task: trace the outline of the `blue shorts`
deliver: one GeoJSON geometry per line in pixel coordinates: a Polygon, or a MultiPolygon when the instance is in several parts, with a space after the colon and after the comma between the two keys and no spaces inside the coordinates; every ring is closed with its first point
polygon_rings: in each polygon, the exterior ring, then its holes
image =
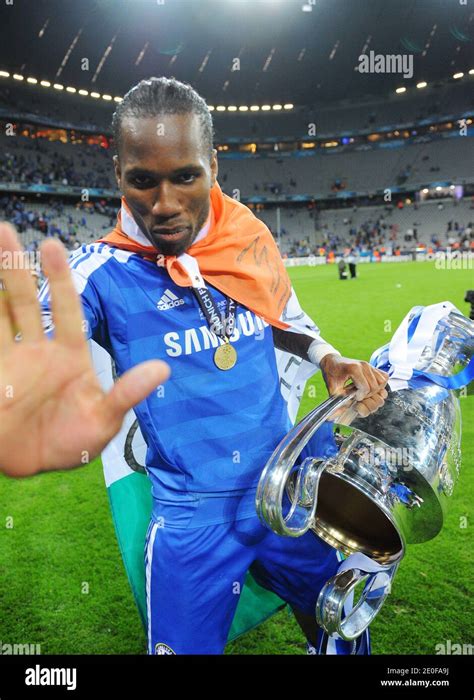
{"type": "Polygon", "coordinates": [[[280,537],[262,525],[255,511],[254,492],[241,499],[191,499],[180,504],[162,501],[154,503],[153,516],[146,536],[145,557],[149,653],[204,654],[222,654],[224,649],[247,571],[251,572],[258,583],[304,613],[314,615],[316,602],[321,588],[336,572],[340,563],[335,550],[310,531],[298,538],[280,537]]]}

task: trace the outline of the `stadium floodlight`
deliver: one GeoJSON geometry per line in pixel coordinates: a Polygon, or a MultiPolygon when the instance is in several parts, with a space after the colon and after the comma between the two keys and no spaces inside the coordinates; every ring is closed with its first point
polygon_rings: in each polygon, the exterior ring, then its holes
{"type": "Polygon", "coordinates": [[[459,79],[463,77],[464,75],[464,73],[462,72],[458,72],[453,75],[453,79],[459,79]]]}
{"type": "Polygon", "coordinates": [[[275,110],[280,110],[282,109],[282,105],[280,104],[277,104],[273,105],[272,109],[275,110]]]}
{"type": "Polygon", "coordinates": [[[38,82],[38,80],[37,79],[32,77],[28,77],[27,80],[28,83],[33,84],[37,84],[38,82]]]}
{"type": "Polygon", "coordinates": [[[72,93],[76,93],[77,91],[75,87],[68,86],[67,88],[66,86],[66,91],[72,93]]]}
{"type": "Polygon", "coordinates": [[[24,79],[24,77],[22,75],[18,74],[13,74],[13,79],[20,81],[23,81],[24,79]]]}
{"type": "Polygon", "coordinates": [[[89,94],[87,90],[83,89],[79,89],[78,93],[81,95],[86,96],[90,95],[89,94]]]}
{"type": "Polygon", "coordinates": [[[226,110],[226,107],[222,105],[218,105],[216,109],[216,110],[221,112],[226,110]]]}
{"type": "Polygon", "coordinates": [[[227,108],[228,111],[233,111],[233,112],[237,111],[237,106],[233,105],[229,105],[227,108]]]}
{"type": "Polygon", "coordinates": [[[269,111],[271,108],[271,106],[269,105],[262,105],[261,107],[262,111],[269,111]]]}
{"type": "Polygon", "coordinates": [[[91,92],[90,95],[92,98],[96,98],[94,99],[100,98],[100,94],[96,92],[91,92]]]}
{"type": "Polygon", "coordinates": [[[240,106],[239,107],[239,111],[244,112],[249,110],[248,106],[244,105],[240,106]]]}
{"type": "Polygon", "coordinates": [[[115,102],[119,102],[123,101],[123,98],[119,96],[117,96],[113,98],[115,102]]]}
{"type": "Polygon", "coordinates": [[[64,88],[65,87],[61,84],[55,83],[53,86],[54,89],[59,90],[63,90],[64,88]]]}
{"type": "Polygon", "coordinates": [[[400,87],[395,90],[395,91],[398,95],[399,94],[406,92],[406,87],[400,87]]]}
{"type": "Polygon", "coordinates": [[[250,108],[251,111],[258,111],[260,110],[260,106],[256,105],[252,105],[250,108]]]}
{"type": "Polygon", "coordinates": [[[40,83],[41,86],[49,88],[50,86],[51,88],[51,83],[49,81],[45,80],[41,80],[40,83]]]}
{"type": "Polygon", "coordinates": [[[216,108],[212,105],[208,105],[208,107],[210,111],[214,111],[215,109],[216,108]]]}
{"type": "Polygon", "coordinates": [[[103,94],[102,96],[102,100],[103,99],[107,101],[111,101],[112,100],[112,96],[108,94],[103,94]]]}
{"type": "Polygon", "coordinates": [[[474,68],[472,69],[469,70],[469,75],[474,75],[474,68]]]}
{"type": "Polygon", "coordinates": [[[415,86],[419,89],[425,88],[427,86],[427,82],[423,81],[421,82],[420,82],[415,86]]]}
{"type": "Polygon", "coordinates": [[[289,110],[294,108],[294,105],[291,103],[287,103],[283,105],[283,107],[285,110],[289,110]]]}
{"type": "Polygon", "coordinates": [[[10,77],[10,73],[6,71],[0,71],[0,77],[6,77],[6,78],[10,77]]]}

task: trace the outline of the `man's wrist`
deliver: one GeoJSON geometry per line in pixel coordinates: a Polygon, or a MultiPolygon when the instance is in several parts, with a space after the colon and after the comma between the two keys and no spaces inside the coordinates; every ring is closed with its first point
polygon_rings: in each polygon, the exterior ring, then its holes
{"type": "Polygon", "coordinates": [[[335,359],[341,357],[341,353],[326,353],[321,359],[319,364],[320,368],[323,372],[326,370],[326,366],[331,360],[331,358],[335,359]]]}
{"type": "Polygon", "coordinates": [[[328,343],[315,340],[308,349],[308,357],[311,362],[322,369],[322,360],[330,355],[342,356],[340,352],[328,343]]]}

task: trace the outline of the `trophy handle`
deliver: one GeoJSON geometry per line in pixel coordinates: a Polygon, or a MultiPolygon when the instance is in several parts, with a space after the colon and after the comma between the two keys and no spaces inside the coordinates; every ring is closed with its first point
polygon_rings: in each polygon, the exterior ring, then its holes
{"type": "Polygon", "coordinates": [[[304,534],[310,527],[316,511],[319,482],[322,473],[328,462],[310,458],[306,459],[299,468],[296,480],[290,509],[286,516],[283,515],[283,499],[287,482],[297,459],[307,443],[322,424],[334,417],[336,413],[345,408],[351,409],[355,401],[355,387],[351,392],[344,395],[330,397],[312,411],[290,430],[276,448],[267,462],[260,478],[256,494],[256,510],[262,523],[279,535],[298,537],[304,534]],[[298,504],[303,500],[312,502],[311,510],[298,504]]]}
{"type": "Polygon", "coordinates": [[[319,595],[316,606],[316,621],[329,635],[337,635],[346,641],[352,641],[360,636],[369,626],[380,610],[391,590],[391,584],[397,570],[399,562],[389,568],[372,573],[356,568],[348,569],[337,574],[326,582],[319,595]],[[351,607],[354,588],[362,581],[366,581],[363,592],[355,607],[351,607]]]}

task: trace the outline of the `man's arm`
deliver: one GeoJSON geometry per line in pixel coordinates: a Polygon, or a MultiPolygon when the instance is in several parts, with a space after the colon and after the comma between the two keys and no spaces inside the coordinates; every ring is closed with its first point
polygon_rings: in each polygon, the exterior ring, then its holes
{"type": "Polygon", "coordinates": [[[298,356],[312,363],[321,370],[329,395],[344,394],[356,387],[356,410],[360,416],[365,417],[381,407],[388,395],[385,386],[388,380],[388,374],[371,366],[368,362],[343,357],[340,352],[322,338],[318,328],[301,308],[294,290],[284,316],[284,320],[298,330],[284,330],[272,327],[274,343],[277,348],[298,356]],[[350,385],[346,386],[350,380],[350,385]]]}
{"type": "Polygon", "coordinates": [[[331,345],[325,341],[320,336],[316,339],[303,333],[299,333],[283,330],[272,326],[274,343],[275,347],[282,350],[298,356],[306,360],[319,367],[321,361],[324,356],[330,353],[340,355],[340,353],[331,345]]]}
{"type": "Polygon", "coordinates": [[[278,329],[272,327],[275,347],[305,359],[320,368],[330,396],[352,391],[352,386],[356,386],[356,410],[360,416],[365,417],[381,407],[388,395],[385,386],[388,380],[388,374],[373,367],[367,362],[344,357],[332,346],[321,338],[315,339],[307,335],[278,329]],[[351,379],[351,385],[346,385],[351,379]]]}

